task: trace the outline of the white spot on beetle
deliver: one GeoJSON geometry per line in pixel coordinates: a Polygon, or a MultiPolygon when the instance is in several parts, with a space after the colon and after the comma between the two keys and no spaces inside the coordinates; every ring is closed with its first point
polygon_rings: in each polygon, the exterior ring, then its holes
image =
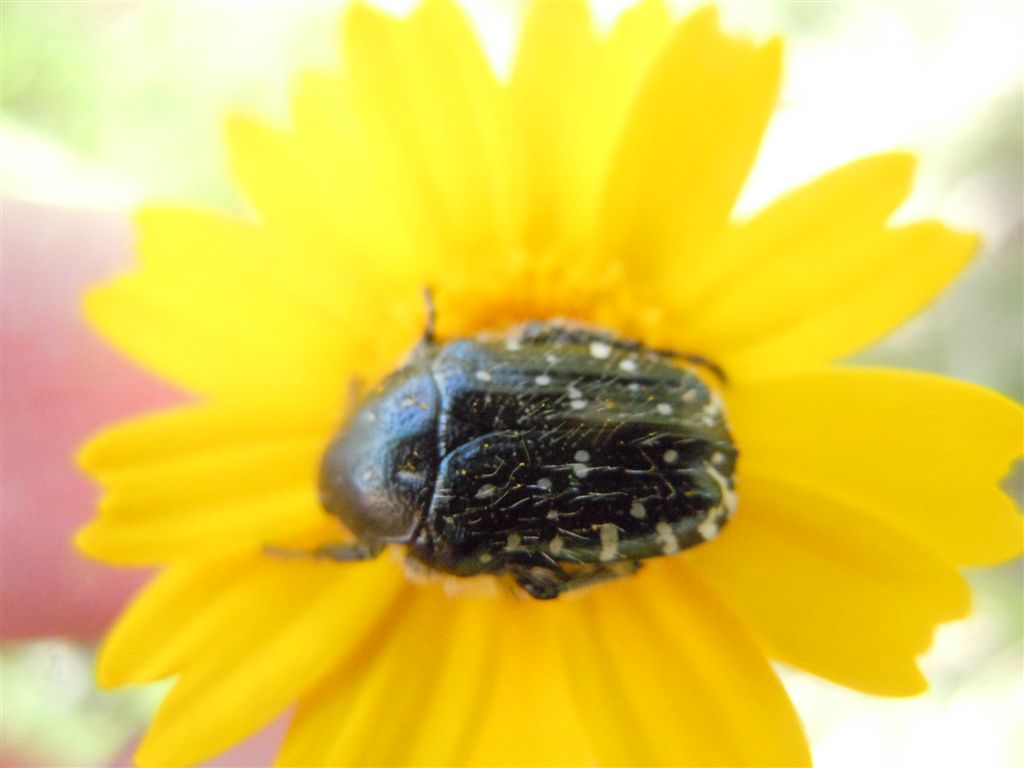
{"type": "Polygon", "coordinates": [[[618,553],[619,540],[618,537],[618,530],[614,524],[604,523],[599,526],[601,545],[601,549],[599,555],[599,559],[604,562],[613,560],[618,553]]]}
{"type": "Polygon", "coordinates": [[[719,451],[715,451],[710,458],[712,464],[719,465],[724,464],[725,460],[725,455],[719,451]]]}
{"type": "Polygon", "coordinates": [[[572,465],[572,470],[576,477],[580,479],[585,479],[591,469],[585,464],[581,463],[576,463],[572,465]]]}
{"type": "Polygon", "coordinates": [[[377,417],[375,412],[371,411],[367,411],[364,415],[364,420],[368,422],[375,422],[377,417]]]}
{"type": "Polygon", "coordinates": [[[363,472],[361,477],[364,482],[369,482],[374,479],[375,473],[373,469],[368,469],[363,472]]]}
{"type": "Polygon", "coordinates": [[[655,527],[657,537],[661,544],[662,552],[667,555],[673,554],[679,551],[679,544],[678,539],[670,524],[664,521],[659,521],[655,527]]]}
{"type": "Polygon", "coordinates": [[[589,344],[589,349],[591,356],[597,359],[606,359],[611,355],[612,347],[607,343],[600,341],[594,341],[589,344]]]}
{"type": "Polygon", "coordinates": [[[506,350],[511,351],[518,351],[522,348],[519,339],[511,338],[505,341],[505,346],[506,350]]]}
{"type": "Polygon", "coordinates": [[[556,535],[551,540],[549,544],[549,550],[551,554],[556,556],[562,552],[564,548],[564,542],[560,535],[556,535]]]}
{"type": "Polygon", "coordinates": [[[718,535],[721,529],[717,515],[710,514],[705,520],[697,526],[697,531],[705,541],[713,539],[718,535]]]}
{"type": "Polygon", "coordinates": [[[556,510],[552,509],[546,515],[547,519],[552,520],[558,520],[560,513],[556,510]]]}
{"type": "Polygon", "coordinates": [[[679,452],[673,449],[667,449],[664,453],[662,458],[666,464],[674,464],[679,458],[679,452]]]}
{"type": "Polygon", "coordinates": [[[551,490],[553,485],[551,479],[547,478],[541,478],[537,481],[536,485],[540,488],[546,491],[551,490]]]}
{"type": "Polygon", "coordinates": [[[634,500],[631,505],[629,512],[632,517],[639,519],[644,519],[647,514],[646,508],[644,507],[643,503],[638,500],[634,500]]]}
{"type": "Polygon", "coordinates": [[[484,370],[478,370],[475,375],[477,379],[483,382],[488,382],[492,381],[492,376],[488,371],[484,370]]]}
{"type": "Polygon", "coordinates": [[[516,551],[521,547],[522,539],[519,533],[513,532],[508,535],[505,549],[509,551],[516,551]]]}
{"type": "Polygon", "coordinates": [[[571,385],[567,387],[567,395],[572,399],[578,399],[582,398],[582,393],[579,389],[571,385]]]}
{"type": "Polygon", "coordinates": [[[656,411],[660,414],[666,416],[673,414],[673,409],[671,405],[667,403],[662,402],[657,404],[656,411]]]}
{"type": "Polygon", "coordinates": [[[416,402],[415,398],[411,397],[406,397],[401,400],[400,403],[401,406],[406,408],[415,406],[416,402]]]}
{"type": "Polygon", "coordinates": [[[487,499],[493,497],[497,491],[497,487],[492,484],[483,484],[477,491],[474,498],[481,499],[487,499]]]}
{"type": "Polygon", "coordinates": [[[637,369],[637,364],[635,360],[631,358],[624,358],[619,364],[619,368],[624,371],[629,372],[635,372],[637,369]]]}
{"type": "Polygon", "coordinates": [[[631,392],[637,392],[641,390],[641,385],[637,382],[632,382],[627,385],[627,390],[631,392]]]}
{"type": "Polygon", "coordinates": [[[493,556],[489,553],[484,553],[480,555],[479,559],[481,563],[488,563],[493,560],[493,556]]]}
{"type": "Polygon", "coordinates": [[[397,479],[405,483],[412,483],[421,484],[425,479],[425,474],[421,472],[401,470],[397,473],[397,479]]]}
{"type": "Polygon", "coordinates": [[[735,510],[737,502],[737,496],[734,490],[730,488],[728,481],[721,473],[721,472],[709,463],[705,463],[704,467],[706,472],[711,476],[719,487],[722,495],[722,503],[724,506],[726,515],[730,517],[735,510]]]}
{"type": "Polygon", "coordinates": [[[558,362],[559,358],[552,353],[545,354],[545,359],[548,363],[553,365],[558,362]]]}
{"type": "Polygon", "coordinates": [[[713,426],[720,420],[723,412],[723,404],[721,399],[716,392],[712,390],[709,394],[709,400],[701,410],[701,421],[707,426],[713,426]]]}
{"type": "Polygon", "coordinates": [[[587,406],[587,401],[582,399],[571,399],[570,402],[570,407],[574,410],[581,410],[587,406]]]}
{"type": "Polygon", "coordinates": [[[534,380],[537,385],[542,386],[546,386],[550,384],[552,380],[551,377],[545,374],[537,375],[534,380]]]}
{"type": "Polygon", "coordinates": [[[687,389],[683,394],[681,399],[685,402],[690,403],[696,400],[698,394],[696,389],[687,389]]]}
{"type": "Polygon", "coordinates": [[[576,462],[580,462],[585,463],[590,461],[590,454],[585,450],[580,450],[575,453],[574,458],[576,462]]]}

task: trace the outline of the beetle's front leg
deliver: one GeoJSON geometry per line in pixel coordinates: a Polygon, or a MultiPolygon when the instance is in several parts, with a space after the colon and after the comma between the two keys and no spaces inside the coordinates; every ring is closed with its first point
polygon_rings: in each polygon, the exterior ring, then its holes
{"type": "Polygon", "coordinates": [[[264,545],[263,549],[264,553],[272,557],[284,559],[293,559],[300,558],[305,559],[328,560],[339,562],[348,562],[372,559],[376,558],[383,549],[383,545],[375,543],[370,544],[362,542],[330,542],[309,550],[286,548],[270,545],[264,545]]]}
{"type": "Polygon", "coordinates": [[[546,565],[515,565],[508,567],[519,586],[535,599],[546,600],[553,599],[568,591],[591,586],[602,582],[635,574],[641,567],[641,563],[634,561],[628,561],[611,565],[586,565],[575,569],[570,572],[559,566],[553,567],[546,565]]]}

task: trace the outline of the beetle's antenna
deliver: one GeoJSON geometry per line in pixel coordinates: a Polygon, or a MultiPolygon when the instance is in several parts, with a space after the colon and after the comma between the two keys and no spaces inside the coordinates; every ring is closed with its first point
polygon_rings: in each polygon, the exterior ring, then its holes
{"type": "Polygon", "coordinates": [[[701,355],[682,353],[672,353],[675,357],[705,368],[718,378],[721,384],[728,384],[729,380],[724,370],[716,363],[701,355]]]}
{"type": "Polygon", "coordinates": [[[729,383],[728,377],[724,370],[717,364],[706,357],[696,354],[678,352],[673,350],[653,348],[649,350],[656,354],[664,357],[684,360],[695,365],[703,367],[709,371],[718,379],[721,384],[725,385],[729,383]]]}
{"type": "Polygon", "coordinates": [[[426,308],[426,324],[422,340],[425,344],[430,345],[434,344],[435,340],[436,318],[436,309],[433,297],[433,289],[429,286],[425,286],[423,292],[426,308]]]}

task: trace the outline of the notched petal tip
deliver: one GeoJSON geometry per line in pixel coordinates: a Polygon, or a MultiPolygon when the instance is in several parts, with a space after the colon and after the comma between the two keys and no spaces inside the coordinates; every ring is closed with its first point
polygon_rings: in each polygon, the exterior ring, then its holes
{"type": "Polygon", "coordinates": [[[957,243],[951,249],[962,255],[963,262],[965,265],[983,248],[985,244],[983,236],[977,232],[952,229],[948,227],[940,222],[935,222],[944,229],[949,237],[957,243]]]}
{"type": "Polygon", "coordinates": [[[120,348],[116,341],[117,337],[116,331],[118,323],[109,318],[109,300],[125,282],[125,276],[121,275],[92,286],[83,293],[80,300],[80,305],[83,316],[90,328],[98,335],[113,346],[120,348]]]}
{"type": "Polygon", "coordinates": [[[900,675],[891,675],[888,680],[888,687],[870,692],[894,698],[908,698],[924,694],[931,688],[930,682],[920,667],[920,656],[928,652],[933,648],[936,635],[941,625],[966,619],[972,611],[972,599],[969,586],[964,578],[958,573],[956,581],[951,580],[948,589],[945,613],[936,613],[935,622],[931,627],[924,630],[916,656],[902,671],[900,675]]]}
{"type": "Polygon", "coordinates": [[[713,32],[720,33],[721,29],[720,20],[720,13],[716,4],[712,3],[708,3],[692,11],[688,16],[684,18],[681,25],[688,25],[694,28],[704,28],[704,32],[713,32]]]}
{"type": "Polygon", "coordinates": [[[781,69],[785,45],[783,37],[779,35],[773,35],[759,42],[754,40],[752,35],[743,31],[736,32],[723,27],[719,8],[714,4],[708,4],[695,10],[685,17],[678,26],[677,33],[681,33],[685,30],[690,34],[717,38],[721,41],[740,46],[751,46],[763,59],[763,64],[781,69]]]}
{"type": "Polygon", "coordinates": [[[758,53],[763,60],[763,65],[774,69],[777,73],[781,73],[785,51],[785,44],[783,39],[780,35],[776,35],[769,38],[763,43],[759,47],[758,53]]]}
{"type": "Polygon", "coordinates": [[[265,151],[281,140],[284,136],[283,132],[263,120],[240,111],[230,111],[224,119],[222,130],[230,164],[235,178],[244,179],[248,176],[244,172],[246,162],[256,161],[257,166],[265,151]]]}
{"type": "Polygon", "coordinates": [[[352,41],[366,32],[368,28],[395,23],[399,21],[399,17],[385,9],[361,0],[356,0],[347,4],[342,13],[339,26],[341,50],[343,58],[350,51],[352,41]]]}
{"type": "Polygon", "coordinates": [[[134,210],[130,216],[136,231],[140,236],[148,230],[157,226],[166,217],[173,214],[174,209],[172,206],[152,203],[145,203],[134,210]]]}
{"type": "Polygon", "coordinates": [[[73,459],[76,467],[84,473],[88,475],[95,480],[98,471],[102,453],[102,432],[92,436],[76,450],[73,459]]]}
{"type": "Polygon", "coordinates": [[[94,559],[100,559],[96,553],[94,543],[94,533],[96,522],[92,521],[75,531],[73,538],[73,544],[76,550],[82,554],[94,559]]]}
{"type": "Polygon", "coordinates": [[[197,206],[176,205],[171,203],[161,203],[149,202],[135,209],[130,216],[135,228],[137,242],[142,243],[151,240],[156,240],[169,236],[179,235],[183,224],[187,224],[197,219],[228,218],[227,214],[204,210],[197,206]]]}
{"type": "Polygon", "coordinates": [[[134,546],[130,543],[126,546],[111,540],[110,525],[101,517],[91,521],[75,532],[73,540],[74,546],[78,551],[91,559],[100,561],[113,566],[136,567],[143,567],[152,563],[140,562],[138,558],[133,555],[134,546]]]}
{"type": "Polygon", "coordinates": [[[892,175],[906,179],[908,188],[917,172],[919,163],[917,155],[910,151],[898,149],[879,153],[861,159],[854,162],[863,163],[877,163],[886,165],[891,169],[892,175]]]}

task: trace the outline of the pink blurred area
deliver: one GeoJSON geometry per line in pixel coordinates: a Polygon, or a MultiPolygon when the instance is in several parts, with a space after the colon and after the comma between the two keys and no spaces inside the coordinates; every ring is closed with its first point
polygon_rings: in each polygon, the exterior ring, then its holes
{"type": "MultiPolygon", "coordinates": [[[[55,636],[89,642],[98,640],[149,573],[144,570],[117,569],[85,559],[72,545],[73,532],[96,512],[97,488],[73,463],[79,445],[100,427],[123,418],[183,401],[183,395],[132,366],[93,334],[82,318],[80,297],[88,287],[131,266],[132,224],[125,218],[111,214],[48,207],[2,199],[0,211],[0,441],[2,460],[0,509],[0,640],[13,641],[55,636]]],[[[205,765],[223,768],[269,765],[285,734],[289,714],[205,765]]],[[[37,755],[21,752],[16,744],[0,747],[0,765],[31,767],[50,764],[37,755]]],[[[114,766],[132,766],[133,743],[112,761],[114,766]]]]}
{"type": "Polygon", "coordinates": [[[0,213],[2,258],[2,303],[0,321],[2,482],[0,489],[0,598],[3,640],[56,636],[90,640],[98,638],[147,574],[137,570],[122,570],[89,561],[72,548],[72,533],[94,513],[98,491],[73,463],[77,447],[96,429],[110,422],[182,400],[182,395],[133,367],[95,336],[87,326],[80,312],[80,296],[87,287],[130,266],[131,223],[113,214],[65,210],[4,199],[0,213]]]}

